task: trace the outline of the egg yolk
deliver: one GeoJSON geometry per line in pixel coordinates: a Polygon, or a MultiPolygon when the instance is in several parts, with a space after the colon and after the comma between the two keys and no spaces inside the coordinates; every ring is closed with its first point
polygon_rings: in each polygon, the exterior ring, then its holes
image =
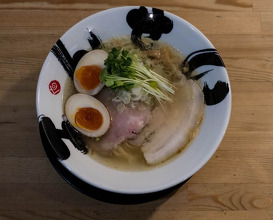
{"type": "Polygon", "coordinates": [[[97,130],[102,126],[103,122],[103,117],[101,113],[96,109],[91,107],[87,107],[83,108],[79,108],[75,115],[75,123],[80,127],[84,129],[91,130],[97,130]]]}
{"type": "Polygon", "coordinates": [[[100,84],[100,80],[99,78],[100,74],[103,69],[103,68],[97,65],[93,65],[89,66],[83,66],[76,70],[75,75],[77,79],[81,85],[85,90],[90,90],[94,89],[100,84]]]}

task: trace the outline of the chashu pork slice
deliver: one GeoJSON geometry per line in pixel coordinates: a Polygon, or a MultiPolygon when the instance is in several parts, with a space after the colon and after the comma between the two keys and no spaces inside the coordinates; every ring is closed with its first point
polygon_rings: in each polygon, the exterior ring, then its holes
{"type": "Polygon", "coordinates": [[[165,106],[164,110],[160,107],[155,108],[152,113],[151,121],[136,138],[130,140],[130,143],[140,147],[148,164],[156,164],[161,163],[175,154],[190,141],[192,134],[198,127],[203,115],[204,107],[204,101],[203,94],[199,86],[193,80],[186,80],[178,91],[177,91],[175,103],[165,106]]]}
{"type": "Polygon", "coordinates": [[[118,145],[124,141],[129,138],[134,138],[143,128],[150,120],[151,115],[151,111],[148,107],[142,106],[141,110],[137,108],[132,108],[131,106],[127,106],[121,113],[117,109],[117,105],[119,105],[111,100],[115,97],[115,93],[110,89],[105,88],[95,97],[99,100],[105,105],[109,112],[111,119],[111,121],[109,129],[98,141],[92,140],[89,143],[92,149],[97,152],[104,155],[111,155],[113,151],[117,148],[118,145]]]}

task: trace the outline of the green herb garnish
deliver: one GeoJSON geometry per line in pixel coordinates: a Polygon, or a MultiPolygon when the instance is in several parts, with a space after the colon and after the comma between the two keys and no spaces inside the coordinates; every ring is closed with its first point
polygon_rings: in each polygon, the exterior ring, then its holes
{"type": "Polygon", "coordinates": [[[101,72],[100,77],[100,81],[105,83],[106,86],[113,89],[117,88],[129,91],[134,87],[141,87],[143,91],[156,98],[161,105],[163,100],[171,102],[172,100],[169,95],[174,94],[173,86],[167,79],[150,69],[146,68],[142,62],[138,59],[137,55],[130,54],[129,51],[125,50],[120,51],[116,48],[112,48],[111,52],[109,52],[108,57],[105,61],[106,68],[101,72]]]}

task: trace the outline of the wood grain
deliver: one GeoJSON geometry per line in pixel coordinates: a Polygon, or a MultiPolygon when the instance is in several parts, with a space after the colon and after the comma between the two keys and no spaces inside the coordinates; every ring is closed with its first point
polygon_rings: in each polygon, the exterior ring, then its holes
{"type": "Polygon", "coordinates": [[[252,7],[253,5],[252,0],[240,0],[242,1],[234,0],[218,0],[214,1],[208,0],[204,0],[201,2],[197,0],[187,1],[173,1],[171,5],[169,2],[159,0],[161,1],[150,1],[140,0],[136,3],[137,2],[131,2],[127,0],[122,0],[112,1],[106,0],[102,1],[102,0],[97,1],[93,0],[81,0],[76,2],[72,0],[51,0],[44,2],[39,2],[32,0],[27,2],[23,2],[15,0],[10,1],[8,0],[1,0],[2,3],[1,8],[6,9],[30,9],[28,8],[35,9],[70,9],[75,10],[82,9],[80,10],[99,9],[103,9],[107,8],[127,5],[139,5],[155,7],[161,8],[165,10],[180,11],[252,11],[252,7]]]}
{"type": "Polygon", "coordinates": [[[182,219],[189,220],[204,220],[217,219],[230,220],[228,219],[237,220],[244,220],[255,219],[272,220],[272,212],[254,211],[249,212],[243,211],[201,211],[198,212],[194,211],[160,211],[154,212],[144,211],[130,212],[124,211],[122,215],[118,212],[111,212],[107,211],[103,212],[93,211],[30,211],[32,212],[24,211],[4,211],[2,217],[3,220],[7,220],[16,219],[18,215],[23,219],[49,220],[48,218],[56,220],[62,220],[65,216],[65,219],[70,220],[88,220],[103,219],[122,220],[126,220],[129,218],[133,220],[143,219],[160,220],[171,219],[178,220],[182,219]]]}
{"type": "Polygon", "coordinates": [[[270,12],[271,11],[272,13],[273,7],[273,2],[269,0],[253,0],[253,11],[266,12],[264,11],[268,12],[266,11],[270,12]]]}
{"type": "Polygon", "coordinates": [[[76,2],[71,0],[26,1],[14,0],[0,0],[0,143],[0,219],[7,220],[39,219],[37,220],[60,219],[74,220],[101,219],[121,220],[126,219],[140,219],[161,220],[165,219],[208,220],[226,220],[273,219],[273,113],[273,2],[269,0],[191,0],[149,1],[139,0],[134,2],[126,0],[80,0],[76,2]],[[206,165],[195,174],[187,183],[174,193],[155,201],[137,205],[115,205],[97,201],[77,191],[63,180],[51,165],[41,145],[38,128],[35,103],[37,79],[45,58],[53,44],[68,29],[82,19],[101,10],[124,5],[140,5],[153,6],[170,11],[190,22],[206,35],[221,54],[229,74],[232,93],[232,112],[228,129],[223,140],[218,149],[206,165]]]}

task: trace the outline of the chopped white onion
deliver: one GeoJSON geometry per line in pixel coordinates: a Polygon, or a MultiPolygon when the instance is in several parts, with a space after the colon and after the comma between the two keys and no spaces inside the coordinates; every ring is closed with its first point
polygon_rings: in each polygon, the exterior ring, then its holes
{"type": "Polygon", "coordinates": [[[118,112],[121,113],[126,109],[126,106],[122,103],[120,103],[117,107],[118,112]]]}
{"type": "Polygon", "coordinates": [[[141,95],[142,89],[141,87],[137,86],[136,86],[132,88],[131,91],[134,95],[141,95]]]}
{"type": "Polygon", "coordinates": [[[121,98],[117,96],[112,99],[113,102],[118,102],[116,103],[123,101],[120,99],[121,98]]]}
{"type": "Polygon", "coordinates": [[[124,104],[129,104],[130,103],[131,95],[126,91],[124,90],[123,89],[120,97],[124,104]]]}

